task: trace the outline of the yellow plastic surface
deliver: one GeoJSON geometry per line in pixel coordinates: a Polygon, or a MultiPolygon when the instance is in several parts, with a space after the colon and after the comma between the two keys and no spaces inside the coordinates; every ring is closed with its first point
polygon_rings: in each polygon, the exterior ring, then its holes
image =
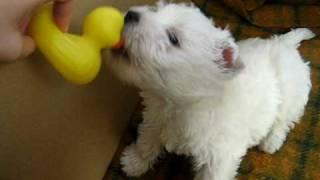
{"type": "Polygon", "coordinates": [[[100,69],[101,63],[101,48],[110,48],[116,45],[121,40],[121,32],[124,25],[124,18],[121,12],[112,7],[100,7],[96,9],[85,18],[83,29],[83,35],[81,36],[71,34],[62,32],[55,24],[52,17],[52,5],[45,5],[36,12],[30,23],[30,32],[40,50],[53,66],[68,80],[77,84],[85,84],[91,82],[97,75],[100,69]]]}

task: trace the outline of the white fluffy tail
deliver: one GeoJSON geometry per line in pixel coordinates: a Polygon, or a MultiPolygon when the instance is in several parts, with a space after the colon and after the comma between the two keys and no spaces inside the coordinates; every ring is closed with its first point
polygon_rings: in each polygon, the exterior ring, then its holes
{"type": "Polygon", "coordinates": [[[285,34],[279,36],[279,38],[281,41],[287,43],[285,44],[292,45],[298,47],[300,46],[300,42],[304,40],[308,40],[313,38],[315,35],[310,29],[304,28],[296,28],[298,29],[293,29],[289,32],[285,34]]]}

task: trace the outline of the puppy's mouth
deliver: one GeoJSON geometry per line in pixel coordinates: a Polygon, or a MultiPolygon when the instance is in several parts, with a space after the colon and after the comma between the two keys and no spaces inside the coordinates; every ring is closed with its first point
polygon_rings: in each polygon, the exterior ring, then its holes
{"type": "Polygon", "coordinates": [[[120,43],[113,48],[111,50],[112,57],[113,56],[117,58],[124,59],[125,61],[129,61],[129,57],[127,49],[125,47],[125,42],[123,39],[120,43]]]}
{"type": "Polygon", "coordinates": [[[112,49],[111,52],[113,56],[119,57],[123,57],[127,59],[129,59],[129,56],[127,50],[123,48],[124,49],[112,49]]]}

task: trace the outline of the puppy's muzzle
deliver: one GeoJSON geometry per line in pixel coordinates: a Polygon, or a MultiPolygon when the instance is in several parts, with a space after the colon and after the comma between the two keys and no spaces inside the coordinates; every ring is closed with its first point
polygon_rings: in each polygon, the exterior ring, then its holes
{"type": "Polygon", "coordinates": [[[125,17],[125,23],[128,24],[138,23],[140,21],[140,17],[141,17],[140,13],[139,13],[135,11],[128,11],[128,12],[125,17]]]}

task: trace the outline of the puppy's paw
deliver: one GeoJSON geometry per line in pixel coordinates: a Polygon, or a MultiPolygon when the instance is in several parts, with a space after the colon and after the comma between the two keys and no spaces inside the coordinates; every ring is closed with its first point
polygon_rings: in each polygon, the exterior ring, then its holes
{"type": "Polygon", "coordinates": [[[283,143],[283,140],[280,138],[274,135],[270,135],[272,136],[269,136],[260,143],[259,148],[261,150],[267,153],[272,154],[279,150],[281,147],[283,143]]]}
{"type": "Polygon", "coordinates": [[[141,176],[143,174],[149,169],[149,165],[148,161],[143,159],[139,153],[137,149],[135,144],[131,144],[133,145],[128,146],[124,151],[121,158],[120,157],[120,162],[122,166],[122,169],[128,176],[133,177],[141,176]]]}

